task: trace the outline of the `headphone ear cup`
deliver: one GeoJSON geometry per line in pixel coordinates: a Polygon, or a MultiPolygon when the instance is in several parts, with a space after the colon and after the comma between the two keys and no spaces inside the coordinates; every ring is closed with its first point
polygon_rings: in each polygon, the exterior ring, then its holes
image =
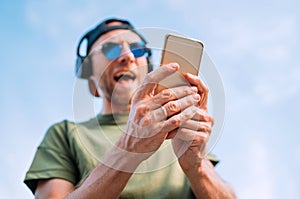
{"type": "Polygon", "coordinates": [[[98,84],[96,81],[98,81],[92,76],[90,76],[90,78],[88,80],[89,89],[91,94],[96,97],[100,97],[100,93],[98,93],[98,88],[97,90],[98,84]]]}
{"type": "Polygon", "coordinates": [[[146,48],[148,54],[147,59],[148,69],[148,73],[152,71],[153,69],[153,64],[151,60],[152,56],[152,52],[151,48],[146,48]]]}
{"type": "Polygon", "coordinates": [[[153,69],[153,65],[150,59],[148,58],[147,57],[148,69],[148,73],[152,71],[153,69]]]}
{"type": "Polygon", "coordinates": [[[92,66],[91,61],[89,57],[84,57],[78,56],[76,60],[76,76],[79,78],[88,79],[92,74],[92,66]]]}
{"type": "Polygon", "coordinates": [[[79,78],[81,78],[81,70],[82,72],[81,67],[83,60],[83,58],[79,56],[78,55],[76,60],[75,67],[75,75],[79,78]]]}

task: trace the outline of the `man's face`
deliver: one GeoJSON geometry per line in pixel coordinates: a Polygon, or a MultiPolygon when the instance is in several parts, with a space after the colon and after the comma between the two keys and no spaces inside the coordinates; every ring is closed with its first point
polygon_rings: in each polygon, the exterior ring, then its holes
{"type": "Polygon", "coordinates": [[[99,86],[98,91],[100,86],[100,96],[108,100],[113,104],[122,105],[129,105],[131,97],[135,90],[142,82],[144,78],[148,71],[147,60],[145,56],[135,58],[129,47],[129,43],[137,42],[141,41],[140,37],[132,31],[128,30],[113,30],[101,36],[93,45],[91,49],[91,55],[93,66],[93,76],[97,81],[99,86]],[[109,60],[101,51],[95,51],[96,48],[108,42],[112,42],[117,43],[122,45],[122,51],[120,57],[113,60],[109,60]]]}

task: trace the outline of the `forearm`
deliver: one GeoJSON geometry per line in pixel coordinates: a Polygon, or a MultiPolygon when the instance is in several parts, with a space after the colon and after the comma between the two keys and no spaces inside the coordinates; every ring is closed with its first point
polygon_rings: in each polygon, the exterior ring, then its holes
{"type": "Polygon", "coordinates": [[[122,150],[115,145],[112,150],[110,150],[106,156],[89,175],[83,183],[73,192],[67,197],[68,199],[83,198],[89,199],[90,198],[118,198],[125,187],[127,183],[134,171],[143,160],[143,159],[137,157],[133,154],[122,150]]]}
{"type": "Polygon", "coordinates": [[[73,192],[67,197],[68,199],[83,198],[89,199],[90,198],[118,198],[132,174],[121,171],[115,170],[106,166],[107,165],[99,164],[91,173],[89,176],[80,187],[73,192]]]}
{"type": "Polygon", "coordinates": [[[218,198],[225,199],[229,199],[236,198],[235,194],[231,187],[224,181],[220,178],[214,169],[213,165],[211,164],[209,160],[203,159],[199,165],[198,165],[186,172],[186,174],[190,182],[192,190],[196,197],[197,198],[206,198],[204,199],[212,198],[216,199],[218,198]]]}

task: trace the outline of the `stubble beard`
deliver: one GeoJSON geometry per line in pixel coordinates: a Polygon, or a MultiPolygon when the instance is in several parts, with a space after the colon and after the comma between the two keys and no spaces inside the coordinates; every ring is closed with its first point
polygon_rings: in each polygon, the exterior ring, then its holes
{"type": "MultiPolygon", "coordinates": [[[[127,107],[129,106],[131,102],[131,98],[135,89],[133,84],[130,88],[126,89],[119,87],[115,86],[111,84],[108,85],[103,82],[102,82],[100,87],[105,98],[112,103],[112,105],[114,104],[118,106],[122,106],[127,107]]],[[[132,83],[134,84],[136,83],[132,83]]]]}

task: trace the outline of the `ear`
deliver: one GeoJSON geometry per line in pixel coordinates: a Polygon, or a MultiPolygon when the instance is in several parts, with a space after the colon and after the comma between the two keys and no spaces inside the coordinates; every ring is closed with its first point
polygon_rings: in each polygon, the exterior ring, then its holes
{"type": "Polygon", "coordinates": [[[90,76],[88,80],[89,89],[91,94],[96,97],[100,97],[100,96],[97,89],[97,82],[94,81],[96,81],[95,77],[91,76],[90,76]]]}

